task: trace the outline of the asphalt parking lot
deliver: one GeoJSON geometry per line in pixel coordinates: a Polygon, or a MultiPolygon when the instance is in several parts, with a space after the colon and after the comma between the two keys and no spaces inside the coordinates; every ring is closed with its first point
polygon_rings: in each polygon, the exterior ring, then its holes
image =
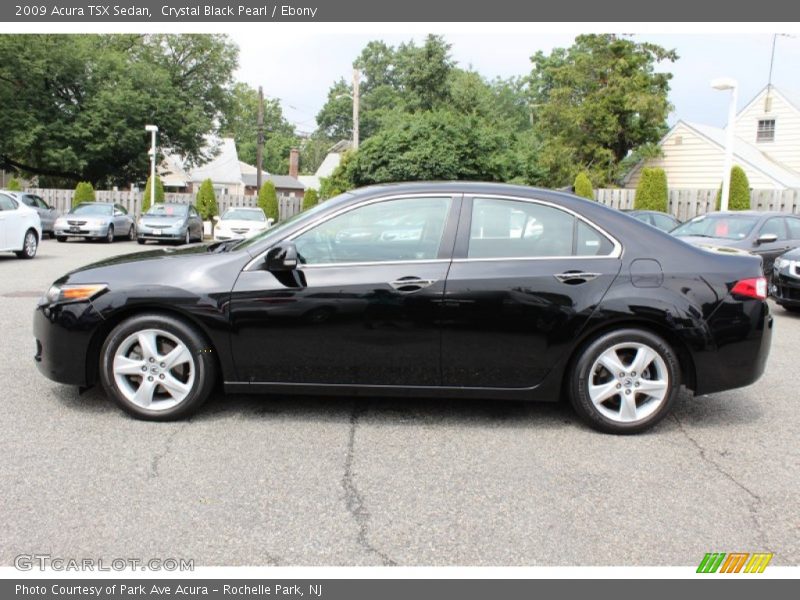
{"type": "Polygon", "coordinates": [[[141,250],[134,242],[108,244],[44,241],[33,262],[0,254],[0,482],[0,565],[12,565],[16,554],[44,553],[67,558],[189,558],[202,565],[697,565],[706,552],[774,552],[773,564],[800,564],[800,522],[797,366],[800,317],[772,307],[777,322],[766,376],[749,388],[697,398],[684,395],[674,414],[652,432],[634,437],[616,437],[593,432],[579,423],[568,406],[470,401],[215,396],[195,418],[178,424],[134,421],[112,405],[98,387],[82,394],[41,377],[33,364],[32,312],[38,296],[65,271],[112,254],[141,250]]]}

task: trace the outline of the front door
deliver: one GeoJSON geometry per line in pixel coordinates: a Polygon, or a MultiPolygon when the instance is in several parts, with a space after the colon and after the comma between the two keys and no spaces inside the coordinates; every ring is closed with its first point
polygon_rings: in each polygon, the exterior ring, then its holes
{"type": "Polygon", "coordinates": [[[465,199],[454,259],[448,276],[442,314],[442,368],[444,385],[497,388],[530,388],[539,384],[572,344],[621,269],[620,245],[586,221],[558,207],[539,202],[516,199],[475,197],[465,199]]]}
{"type": "Polygon", "coordinates": [[[449,196],[390,198],[370,201],[338,213],[293,236],[300,264],[296,272],[274,274],[259,267],[243,271],[234,288],[231,301],[232,347],[240,381],[327,384],[425,386],[440,385],[440,332],[438,320],[451,254],[460,199],[449,196]]]}

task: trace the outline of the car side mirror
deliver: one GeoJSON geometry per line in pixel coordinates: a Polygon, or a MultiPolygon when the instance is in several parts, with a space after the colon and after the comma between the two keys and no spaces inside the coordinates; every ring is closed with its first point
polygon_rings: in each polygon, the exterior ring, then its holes
{"type": "Polygon", "coordinates": [[[271,272],[283,272],[292,271],[296,269],[298,265],[298,257],[295,245],[291,242],[283,242],[270,249],[267,253],[265,259],[265,265],[267,270],[271,272]]]}
{"type": "Polygon", "coordinates": [[[760,244],[771,243],[776,242],[778,238],[776,234],[766,233],[762,234],[757,238],[756,243],[760,245],[760,244]]]}

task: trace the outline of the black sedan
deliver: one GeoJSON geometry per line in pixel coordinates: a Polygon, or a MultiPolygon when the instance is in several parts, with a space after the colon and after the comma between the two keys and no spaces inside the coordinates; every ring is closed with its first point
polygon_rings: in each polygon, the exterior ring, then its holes
{"type": "Polygon", "coordinates": [[[771,293],[775,301],[787,310],[794,312],[800,312],[800,249],[795,249],[784,254],[775,260],[772,276],[771,287],[771,293]]]}
{"type": "Polygon", "coordinates": [[[772,271],[773,260],[791,248],[800,247],[800,216],[778,212],[762,211],[738,211],[736,212],[715,212],[693,218],[671,232],[671,234],[695,245],[714,248],[725,247],[746,251],[763,259],[763,270],[769,278],[772,271]]]}
{"type": "Polygon", "coordinates": [[[331,199],[251,239],[157,250],[117,257],[72,272],[57,280],[35,310],[36,363],[43,375],[63,384],[90,386],[99,381],[121,408],[140,419],[172,420],[195,412],[219,382],[228,392],[422,396],[555,401],[565,395],[588,424],[605,432],[634,433],[652,426],[669,412],[682,385],[703,394],[749,385],[762,375],[769,350],[772,326],[760,260],[752,256],[710,254],[603,206],[566,193],[498,184],[460,183],[414,183],[366,188],[331,199]]]}

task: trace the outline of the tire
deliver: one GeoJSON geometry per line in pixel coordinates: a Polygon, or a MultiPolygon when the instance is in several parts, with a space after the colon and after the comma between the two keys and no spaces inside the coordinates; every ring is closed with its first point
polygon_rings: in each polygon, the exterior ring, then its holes
{"type": "Polygon", "coordinates": [[[619,434],[634,434],[653,427],[668,414],[675,402],[681,385],[681,369],[676,353],[664,339],[648,331],[630,328],[606,333],[588,343],[579,354],[570,373],[569,395],[572,406],[580,417],[593,428],[606,433],[619,434]],[[638,360],[644,365],[644,373],[634,371],[638,360]]]}
{"type": "Polygon", "coordinates": [[[786,311],[794,313],[800,313],[800,306],[796,305],[782,305],[782,306],[786,311]]]}
{"type": "Polygon", "coordinates": [[[110,244],[114,242],[114,227],[113,225],[109,225],[108,231],[104,239],[105,242],[110,244]]]}
{"type": "Polygon", "coordinates": [[[31,259],[35,257],[38,249],[39,241],[37,234],[33,229],[29,229],[25,234],[23,241],[23,249],[15,252],[17,257],[23,259],[31,259]]]}
{"type": "Polygon", "coordinates": [[[146,240],[142,239],[137,239],[137,243],[141,245],[144,245],[146,242],[146,240]]]}
{"type": "Polygon", "coordinates": [[[136,241],[137,239],[136,230],[134,225],[131,225],[128,234],[128,240],[131,241],[136,241]]]}
{"type": "Polygon", "coordinates": [[[65,236],[56,236],[56,240],[59,242],[63,243],[67,241],[67,237],[65,236]]]}
{"type": "Polygon", "coordinates": [[[185,245],[191,244],[192,243],[190,231],[188,227],[187,228],[183,243],[185,245]]]}
{"type": "Polygon", "coordinates": [[[143,314],[125,320],[110,333],[101,350],[99,367],[102,384],[106,392],[124,411],[138,419],[156,421],[165,421],[181,419],[195,413],[209,397],[216,381],[216,364],[211,347],[195,328],[174,317],[155,314],[143,314]],[[178,351],[178,344],[183,348],[170,368],[168,357],[173,350],[178,351]]]}

